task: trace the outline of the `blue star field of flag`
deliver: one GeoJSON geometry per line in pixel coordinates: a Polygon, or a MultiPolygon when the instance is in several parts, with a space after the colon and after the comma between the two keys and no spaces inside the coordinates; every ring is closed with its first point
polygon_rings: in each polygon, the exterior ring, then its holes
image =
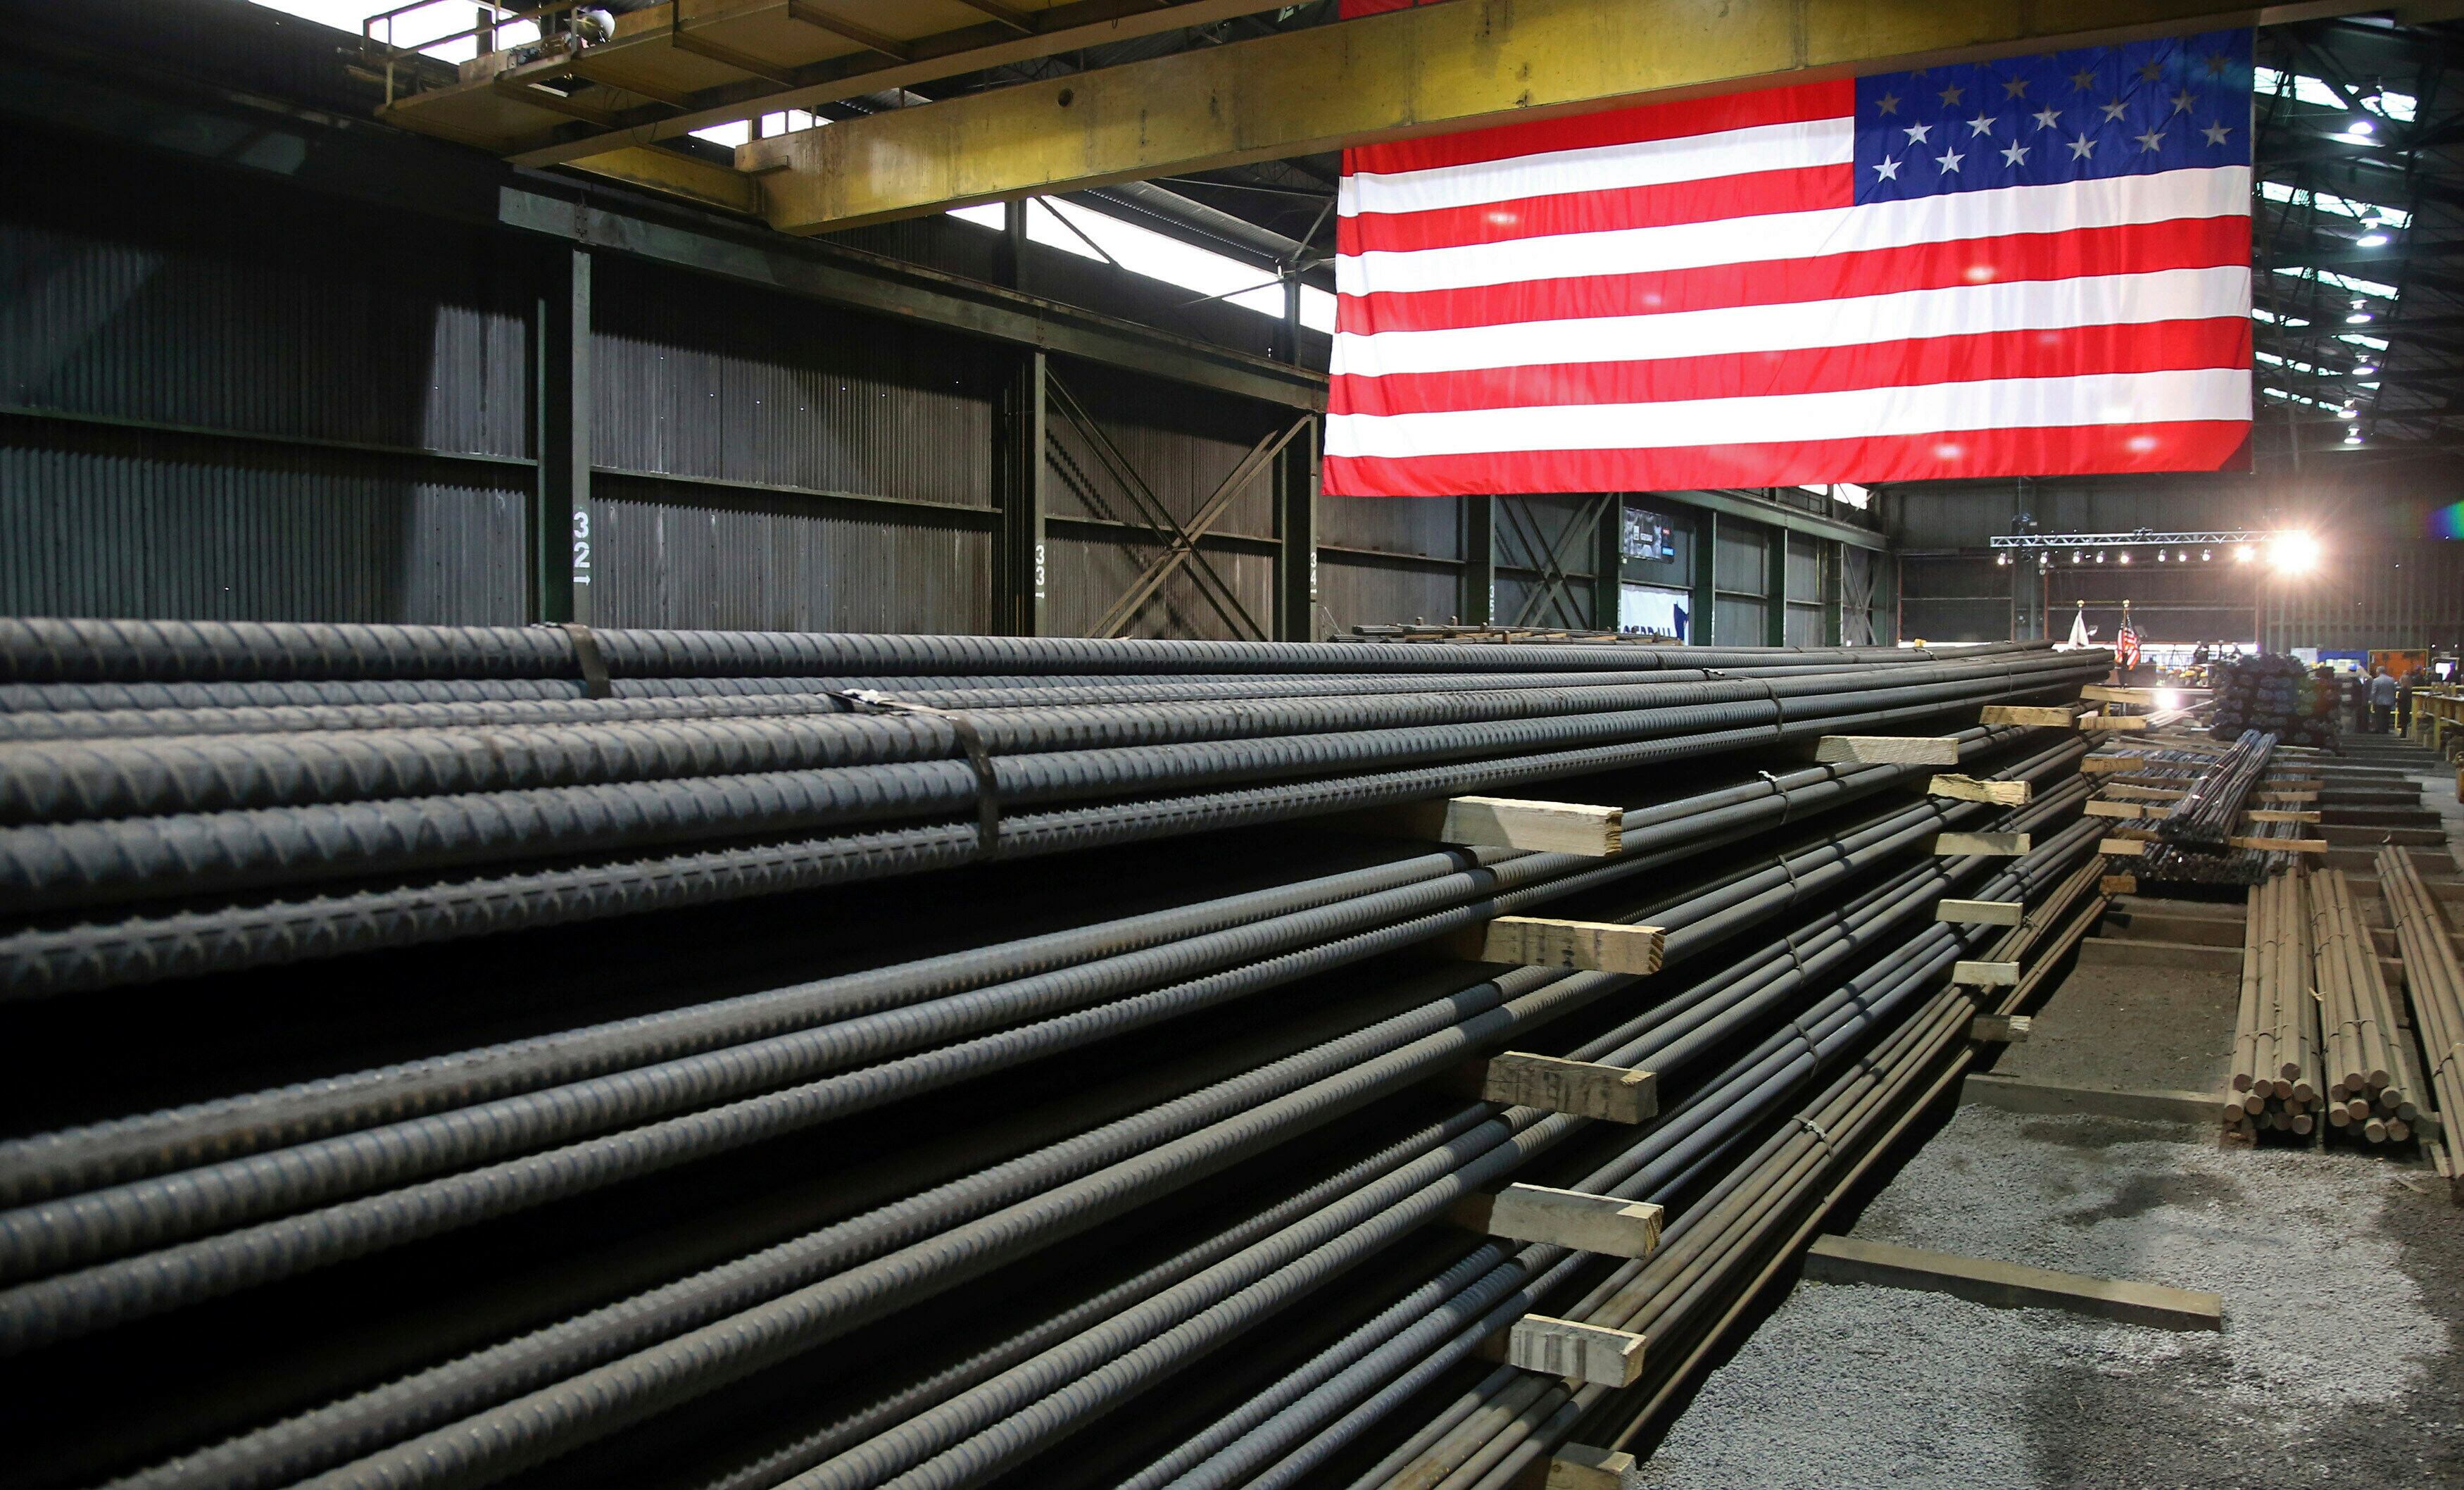
{"type": "Polygon", "coordinates": [[[1855,201],[1860,203],[2251,163],[2253,51],[2251,31],[2234,31],[1868,77],[1856,81],[1855,201]]]}

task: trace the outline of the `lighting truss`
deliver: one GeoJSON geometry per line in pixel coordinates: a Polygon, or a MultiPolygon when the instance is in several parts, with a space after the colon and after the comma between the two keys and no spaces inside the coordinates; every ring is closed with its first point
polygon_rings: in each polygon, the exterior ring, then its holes
{"type": "Polygon", "coordinates": [[[2143,529],[2131,533],[2034,534],[1996,535],[1989,538],[1990,548],[2035,551],[2162,545],[2171,547],[2207,545],[2265,545],[2277,539],[2292,536],[2291,530],[2206,530],[2157,532],[2143,529]]]}

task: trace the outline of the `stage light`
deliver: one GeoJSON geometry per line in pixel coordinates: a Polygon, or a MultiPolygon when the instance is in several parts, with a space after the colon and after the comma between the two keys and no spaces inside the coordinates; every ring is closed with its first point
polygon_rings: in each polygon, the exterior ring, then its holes
{"type": "Polygon", "coordinates": [[[2007,567],[2009,562],[2008,554],[1997,554],[1995,560],[1997,567],[2007,567]]]}
{"type": "Polygon", "coordinates": [[[2127,552],[2123,552],[2119,557],[2119,564],[2127,565],[2131,562],[2131,555],[2127,552]]]}
{"type": "Polygon", "coordinates": [[[2101,551],[2095,555],[2095,561],[2099,564],[2103,564],[2106,560],[2106,555],[2101,551]]]}
{"type": "Polygon", "coordinates": [[[2161,564],[2167,562],[2168,557],[2161,548],[2156,555],[2157,561],[2161,564]]]}
{"type": "Polygon", "coordinates": [[[2249,545],[2243,545],[2236,547],[2233,552],[2233,556],[2236,562],[2245,563],[2251,562],[2255,557],[2255,550],[2249,545]]]}
{"type": "Polygon", "coordinates": [[[2075,566],[2082,562],[2082,555],[2075,550],[2071,555],[2071,561],[2075,566]]]}
{"type": "Polygon", "coordinates": [[[2310,533],[2296,530],[2279,535],[2271,545],[2270,560],[2274,567],[2282,573],[2295,574],[2308,572],[2316,567],[2320,557],[2320,545],[2310,533]]]}
{"type": "Polygon", "coordinates": [[[2209,550],[2203,549],[2201,556],[2202,562],[2212,562],[2212,551],[2209,550]]]}

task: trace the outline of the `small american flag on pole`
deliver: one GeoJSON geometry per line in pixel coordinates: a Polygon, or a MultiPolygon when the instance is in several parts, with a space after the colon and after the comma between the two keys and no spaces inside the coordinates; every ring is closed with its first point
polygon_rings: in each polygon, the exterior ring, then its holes
{"type": "Polygon", "coordinates": [[[2251,421],[2251,33],[2243,30],[1651,105],[1346,150],[1339,197],[1338,307],[1324,490],[1356,497],[1636,490],[2220,468],[2244,462],[2251,421]]]}

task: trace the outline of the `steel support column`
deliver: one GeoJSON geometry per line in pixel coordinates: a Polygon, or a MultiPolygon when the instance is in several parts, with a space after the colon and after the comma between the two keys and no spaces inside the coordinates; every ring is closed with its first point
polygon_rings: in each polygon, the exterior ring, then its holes
{"type": "Polygon", "coordinates": [[[530,557],[530,614],[537,621],[593,623],[592,589],[600,543],[591,501],[591,371],[590,351],[592,260],[588,251],[574,247],[550,252],[534,315],[534,439],[538,467],[528,531],[530,557]]]}
{"type": "Polygon", "coordinates": [[[1604,503],[1595,528],[1593,558],[1594,583],[1593,620],[1598,629],[1615,631],[1619,627],[1624,499],[1620,494],[1604,503]]]}
{"type": "Polygon", "coordinates": [[[1319,491],[1318,421],[1311,417],[1308,428],[1293,437],[1275,459],[1275,499],[1278,548],[1273,625],[1277,640],[1309,640],[1317,638],[1317,510],[1319,491]]]}
{"type": "Polygon", "coordinates": [[[1844,634],[1843,604],[1845,551],[1841,545],[1817,540],[1817,558],[1821,567],[1820,592],[1822,599],[1822,643],[1827,646],[1842,646],[1844,634]]]}
{"type": "Polygon", "coordinates": [[[1764,645],[1784,646],[1787,640],[1788,596],[1788,533],[1781,528],[1766,529],[1765,557],[1765,606],[1764,645]]]}
{"type": "Polygon", "coordinates": [[[1716,628],[1718,513],[1708,510],[1698,510],[1694,529],[1690,643],[1706,645],[1714,642],[1716,628]]]}
{"type": "Polygon", "coordinates": [[[1462,568],[1461,623],[1468,625],[1491,625],[1495,612],[1495,496],[1468,496],[1462,498],[1463,564],[1462,568]]]}
{"type": "Polygon", "coordinates": [[[1046,493],[1046,356],[1039,350],[1022,353],[1001,394],[996,431],[996,498],[1001,517],[994,546],[991,617],[994,631],[1004,635],[1039,635],[1047,633],[1046,493]]]}

